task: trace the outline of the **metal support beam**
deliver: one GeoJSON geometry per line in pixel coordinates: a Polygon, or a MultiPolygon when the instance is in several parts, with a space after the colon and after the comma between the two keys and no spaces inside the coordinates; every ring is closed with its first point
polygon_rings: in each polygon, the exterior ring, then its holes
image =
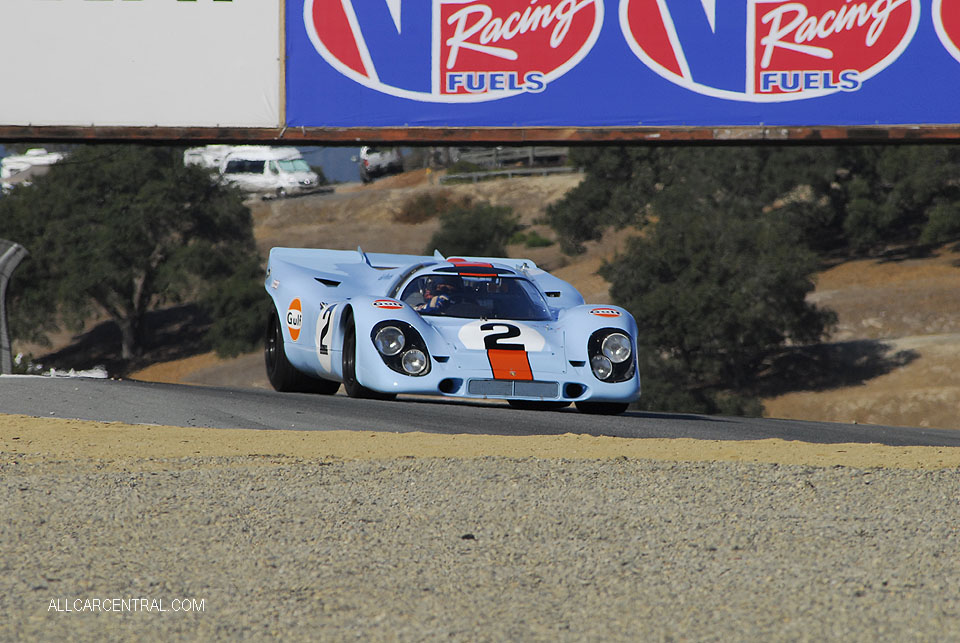
{"type": "Polygon", "coordinates": [[[364,127],[347,128],[315,127],[252,128],[232,127],[48,126],[20,126],[0,125],[0,140],[10,142],[55,142],[86,143],[109,142],[190,144],[207,143],[251,143],[277,145],[329,145],[356,146],[364,144],[423,145],[553,145],[648,144],[652,145],[701,144],[805,144],[876,143],[891,144],[956,142],[960,137],[960,124],[936,125],[810,126],[663,127],[651,126],[623,127],[364,127]]]}
{"type": "Polygon", "coordinates": [[[29,254],[24,247],[16,243],[0,239],[0,374],[11,374],[13,370],[11,347],[8,333],[6,307],[6,291],[8,282],[14,271],[23,259],[29,254]]]}

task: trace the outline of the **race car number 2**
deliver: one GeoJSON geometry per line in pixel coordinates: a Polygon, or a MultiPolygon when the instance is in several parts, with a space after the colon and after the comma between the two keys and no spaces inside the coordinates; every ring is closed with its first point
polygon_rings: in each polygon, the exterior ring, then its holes
{"type": "Polygon", "coordinates": [[[515,322],[492,321],[478,320],[462,326],[458,334],[460,340],[467,349],[476,350],[521,350],[529,352],[543,351],[545,344],[545,339],[538,331],[526,325],[515,322]]]}
{"type": "Polygon", "coordinates": [[[331,362],[330,347],[333,337],[333,322],[335,310],[337,305],[321,302],[321,309],[317,319],[316,330],[316,353],[321,366],[324,370],[329,372],[331,368],[331,362]]]}

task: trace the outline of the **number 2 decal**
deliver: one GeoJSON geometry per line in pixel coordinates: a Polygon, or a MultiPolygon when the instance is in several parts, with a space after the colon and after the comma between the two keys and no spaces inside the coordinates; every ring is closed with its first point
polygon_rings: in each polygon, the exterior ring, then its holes
{"type": "Polygon", "coordinates": [[[520,337],[521,333],[519,328],[510,324],[498,322],[494,322],[482,324],[479,329],[484,333],[484,345],[487,350],[525,350],[524,345],[515,343],[501,343],[501,340],[517,337],[520,337]],[[495,330],[499,327],[507,330],[497,333],[485,334],[489,331],[495,330]]]}
{"type": "Polygon", "coordinates": [[[336,305],[329,305],[321,302],[321,311],[318,323],[317,346],[317,353],[320,355],[329,355],[329,348],[326,342],[327,336],[329,333],[334,312],[336,305]]]}
{"type": "Polygon", "coordinates": [[[470,350],[505,350],[535,352],[545,350],[545,337],[537,330],[523,323],[500,321],[477,320],[468,323],[461,327],[458,333],[458,337],[464,347],[470,350]]]}

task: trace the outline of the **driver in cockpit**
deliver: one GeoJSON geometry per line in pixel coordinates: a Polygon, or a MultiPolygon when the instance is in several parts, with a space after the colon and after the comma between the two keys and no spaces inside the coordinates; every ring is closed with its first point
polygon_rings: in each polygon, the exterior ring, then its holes
{"type": "Polygon", "coordinates": [[[421,292],[424,302],[414,306],[415,310],[428,313],[439,312],[454,303],[460,291],[459,277],[441,275],[431,275],[424,278],[421,284],[421,292]]]}

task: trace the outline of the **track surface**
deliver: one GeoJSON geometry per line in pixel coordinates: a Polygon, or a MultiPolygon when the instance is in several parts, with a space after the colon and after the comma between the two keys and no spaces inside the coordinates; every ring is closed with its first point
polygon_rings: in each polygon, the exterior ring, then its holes
{"type": "Polygon", "coordinates": [[[196,427],[295,430],[353,430],[504,435],[550,435],[570,433],[629,438],[688,438],[708,440],[753,440],[773,438],[811,443],[877,443],[893,446],[960,446],[960,431],[761,419],[635,412],[613,417],[582,415],[571,408],[560,412],[517,411],[502,404],[402,398],[389,402],[350,399],[342,395],[322,396],[262,391],[92,379],[5,376],[0,379],[0,409],[2,413],[102,421],[196,427]]]}

